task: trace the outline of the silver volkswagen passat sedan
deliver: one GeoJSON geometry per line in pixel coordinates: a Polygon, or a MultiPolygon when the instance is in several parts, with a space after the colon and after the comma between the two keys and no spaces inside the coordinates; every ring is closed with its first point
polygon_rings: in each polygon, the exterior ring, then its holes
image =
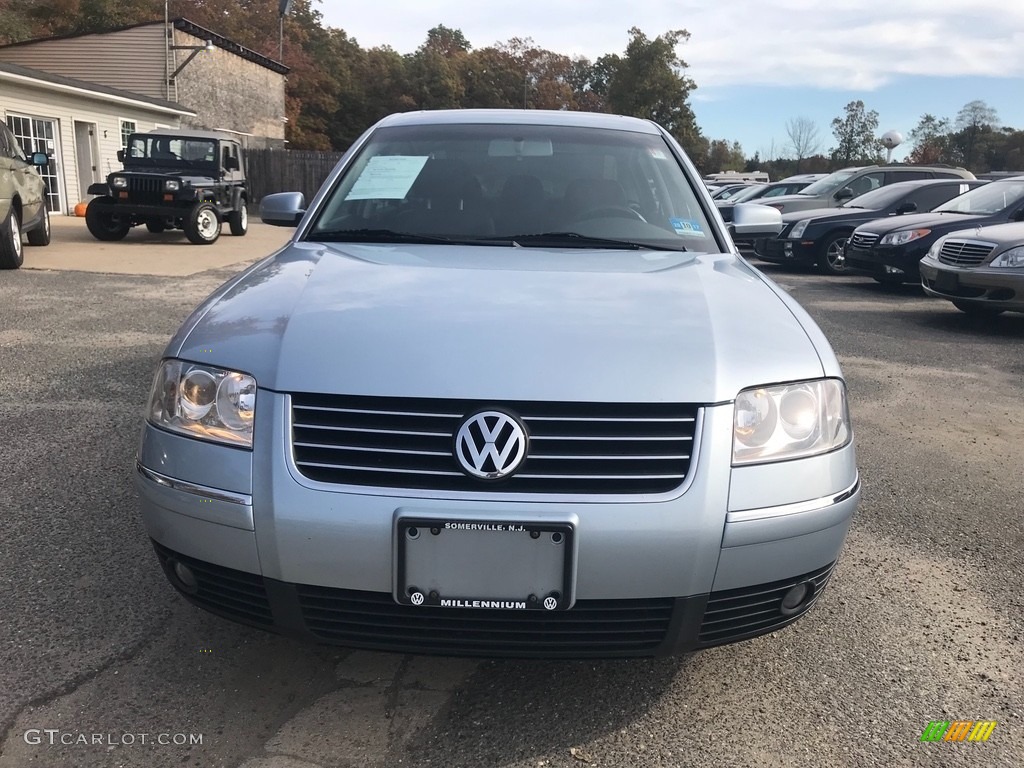
{"type": "MultiPolygon", "coordinates": [[[[169,581],[187,600],[231,620],[325,642],[403,652],[565,658],[665,655],[751,638],[794,622],[819,599],[839,556],[860,492],[844,379],[826,339],[798,303],[741,258],[693,166],[669,133],[649,121],[612,115],[498,110],[422,112],[388,116],[357,140],[308,206],[299,193],[272,194],[261,202],[264,222],[297,228],[289,244],[224,285],[200,305],[170,342],[155,375],[136,469],[143,519],[169,581]]],[[[730,227],[736,236],[771,236],[782,222],[773,208],[738,205],[730,227]]]]}

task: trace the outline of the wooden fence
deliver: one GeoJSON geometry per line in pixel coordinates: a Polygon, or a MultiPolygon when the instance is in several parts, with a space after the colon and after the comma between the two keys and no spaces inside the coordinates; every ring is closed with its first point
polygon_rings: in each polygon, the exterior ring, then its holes
{"type": "Polygon", "coordinates": [[[342,156],[342,152],[324,152],[296,150],[250,149],[246,154],[247,176],[251,203],[256,204],[266,195],[278,192],[301,192],[309,202],[342,156]]]}

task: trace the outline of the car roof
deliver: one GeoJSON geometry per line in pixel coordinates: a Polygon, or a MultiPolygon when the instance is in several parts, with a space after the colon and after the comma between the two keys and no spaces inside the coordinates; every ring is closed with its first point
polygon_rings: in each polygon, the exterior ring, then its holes
{"type": "Polygon", "coordinates": [[[398,113],[387,116],[379,122],[377,126],[497,124],[565,126],[597,128],[656,134],[661,134],[660,129],[651,121],[633,117],[600,113],[552,110],[470,109],[460,110],[433,110],[398,113]]]}
{"type": "Polygon", "coordinates": [[[183,138],[194,138],[220,140],[238,141],[238,139],[230,134],[216,131],[196,129],[197,130],[186,129],[162,128],[164,129],[156,129],[146,132],[139,132],[135,135],[152,135],[171,136],[183,138]]]}

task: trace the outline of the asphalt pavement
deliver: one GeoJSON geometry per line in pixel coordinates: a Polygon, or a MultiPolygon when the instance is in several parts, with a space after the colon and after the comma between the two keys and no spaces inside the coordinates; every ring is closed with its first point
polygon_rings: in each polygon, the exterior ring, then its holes
{"type": "MultiPolygon", "coordinates": [[[[816,609],[792,626],[766,637],[677,659],[599,662],[474,661],[393,655],[309,645],[232,624],[186,605],[165,581],[137,516],[132,477],[144,399],[162,347],[196,302],[247,263],[280,244],[257,239],[223,237],[215,246],[178,246],[189,258],[222,260],[170,275],[148,270],[82,271],[80,261],[40,267],[35,249],[26,249],[26,268],[0,275],[0,766],[326,768],[337,766],[538,767],[633,766],[955,766],[1016,767],[1024,764],[1024,525],[1024,315],[977,321],[911,287],[892,289],[863,278],[833,278],[763,267],[807,308],[832,340],[848,379],[865,496],[836,572],[816,609]],[[922,731],[934,720],[995,720],[998,725],[984,743],[921,742],[922,731]],[[236,254],[215,254],[221,246],[242,249],[236,254]]],[[[138,246],[125,241],[112,262],[138,246]]],[[[84,258],[85,240],[69,257],[84,258]]],[[[286,229],[266,234],[284,240],[286,229]]]]}

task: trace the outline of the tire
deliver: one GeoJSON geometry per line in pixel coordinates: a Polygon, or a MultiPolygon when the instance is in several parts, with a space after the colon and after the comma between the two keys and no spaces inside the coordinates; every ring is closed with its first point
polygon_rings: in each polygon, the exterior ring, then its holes
{"type": "Polygon", "coordinates": [[[959,310],[964,313],[975,317],[996,317],[1005,311],[998,308],[992,308],[978,305],[970,302],[958,301],[952,301],[953,305],[959,310]]]}
{"type": "Polygon", "coordinates": [[[843,249],[849,236],[848,233],[831,232],[823,240],[819,250],[818,268],[823,274],[836,275],[846,273],[845,258],[843,249]]]}
{"type": "Polygon", "coordinates": [[[19,216],[16,210],[12,205],[5,220],[0,225],[0,269],[18,269],[23,263],[23,249],[19,216]]]}
{"type": "Polygon", "coordinates": [[[28,232],[27,237],[28,243],[33,246],[44,246],[49,245],[51,238],[51,230],[48,210],[44,206],[43,215],[43,221],[42,226],[28,232]]]}
{"type": "Polygon", "coordinates": [[[100,196],[90,202],[86,211],[86,222],[88,230],[97,239],[103,241],[116,241],[124,239],[130,230],[130,226],[114,220],[113,214],[99,210],[99,206],[113,203],[113,199],[108,196],[100,196]]]}
{"type": "Polygon", "coordinates": [[[184,229],[187,237],[192,244],[205,245],[213,244],[219,238],[221,231],[221,221],[215,206],[211,203],[201,202],[195,204],[184,220],[184,229]]]}
{"type": "Polygon", "coordinates": [[[153,234],[159,234],[163,232],[167,229],[166,225],[161,219],[150,219],[146,221],[145,225],[148,231],[153,234]]]}
{"type": "Polygon", "coordinates": [[[244,198],[240,200],[240,210],[232,211],[227,218],[231,234],[235,236],[244,236],[247,231],[248,217],[246,200],[244,198]]]}

